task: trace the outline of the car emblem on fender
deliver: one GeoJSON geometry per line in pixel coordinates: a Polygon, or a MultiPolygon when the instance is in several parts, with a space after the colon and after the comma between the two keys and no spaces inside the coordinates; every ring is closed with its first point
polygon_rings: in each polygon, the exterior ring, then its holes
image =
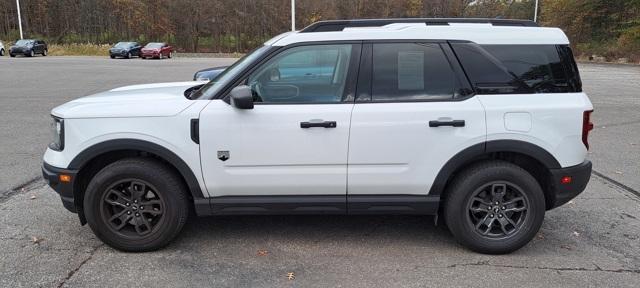
{"type": "Polygon", "coordinates": [[[217,154],[218,159],[222,161],[226,161],[227,160],[230,158],[230,154],[229,151],[218,151],[217,154]]]}

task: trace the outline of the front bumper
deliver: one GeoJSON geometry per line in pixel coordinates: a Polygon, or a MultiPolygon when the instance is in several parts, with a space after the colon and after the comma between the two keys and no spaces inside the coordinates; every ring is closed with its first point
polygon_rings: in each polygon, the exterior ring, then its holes
{"type": "Polygon", "coordinates": [[[142,53],[141,51],[141,55],[142,57],[155,58],[160,57],[160,53],[158,52],[150,52],[152,51],[147,52],[143,51],[142,53]]]}
{"type": "Polygon", "coordinates": [[[21,54],[25,55],[28,55],[30,50],[28,49],[18,48],[14,48],[9,50],[10,54],[17,55],[21,54]]]}
{"type": "Polygon", "coordinates": [[[553,199],[549,208],[550,209],[558,207],[566,203],[584,191],[590,179],[592,168],[592,163],[587,160],[581,164],[569,167],[550,170],[553,179],[552,188],[554,193],[555,199],[553,199]],[[570,177],[570,183],[563,183],[562,179],[566,177],[570,177]]]}
{"type": "Polygon", "coordinates": [[[128,55],[128,51],[110,51],[110,55],[113,56],[126,57],[128,55]]]}
{"type": "Polygon", "coordinates": [[[63,204],[66,209],[73,213],[77,213],[77,209],[74,200],[74,185],[78,171],[65,169],[56,167],[50,165],[43,161],[42,169],[43,177],[50,187],[60,195],[63,204]],[[71,181],[67,182],[60,182],[60,175],[68,175],[71,177],[71,181]]]}

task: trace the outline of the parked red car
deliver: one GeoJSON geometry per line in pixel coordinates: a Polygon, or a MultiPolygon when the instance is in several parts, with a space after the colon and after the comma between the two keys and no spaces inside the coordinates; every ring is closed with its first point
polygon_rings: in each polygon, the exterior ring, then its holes
{"type": "Polygon", "coordinates": [[[150,58],[157,58],[161,59],[166,57],[167,58],[172,58],[173,48],[166,43],[160,42],[153,42],[148,44],[142,48],[141,52],[141,56],[143,59],[150,58]]]}

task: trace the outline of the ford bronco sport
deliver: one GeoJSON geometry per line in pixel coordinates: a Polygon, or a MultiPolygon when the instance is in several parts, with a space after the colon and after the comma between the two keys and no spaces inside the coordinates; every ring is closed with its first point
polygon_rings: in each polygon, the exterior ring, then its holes
{"type": "Polygon", "coordinates": [[[87,223],[101,241],[124,251],[146,251],[164,247],[180,232],[191,210],[200,215],[257,214],[423,214],[440,215],[459,243],[481,253],[509,253],[527,244],[539,230],[546,211],[562,205],[583,191],[591,175],[591,163],[586,160],[592,103],[584,93],[567,37],[560,29],[538,27],[534,22],[498,19],[385,19],[318,22],[300,31],[279,35],[239,60],[211,82],[164,83],[123,87],[72,101],[52,109],[54,137],[44,156],[43,174],[69,211],[78,213],[81,224],[87,223]]]}

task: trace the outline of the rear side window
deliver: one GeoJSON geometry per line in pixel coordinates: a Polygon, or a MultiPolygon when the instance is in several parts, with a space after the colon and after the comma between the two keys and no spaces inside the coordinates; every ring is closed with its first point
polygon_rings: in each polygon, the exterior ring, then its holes
{"type": "Polygon", "coordinates": [[[481,46],[470,43],[451,43],[469,78],[475,87],[477,92],[481,94],[535,93],[557,93],[580,92],[579,78],[572,56],[565,56],[562,46],[552,45],[485,45],[481,46]]]}
{"type": "Polygon", "coordinates": [[[452,99],[456,85],[456,76],[439,44],[433,43],[382,43],[373,45],[372,94],[373,101],[412,101],[429,100],[452,99]]]}

